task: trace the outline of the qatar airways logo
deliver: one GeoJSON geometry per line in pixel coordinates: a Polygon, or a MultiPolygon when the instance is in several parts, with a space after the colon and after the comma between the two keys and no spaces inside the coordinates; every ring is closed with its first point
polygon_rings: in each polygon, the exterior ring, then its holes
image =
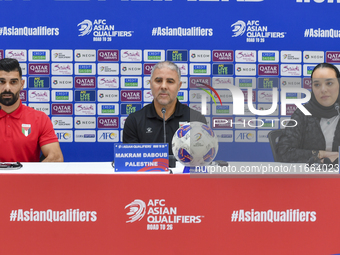
{"type": "MultiPolygon", "coordinates": [[[[272,97],[272,104],[270,108],[266,110],[259,110],[254,108],[252,95],[253,95],[252,88],[247,88],[247,98],[245,101],[245,96],[242,90],[236,86],[226,85],[225,88],[230,90],[233,100],[232,99],[233,107],[233,115],[244,115],[244,102],[248,101],[247,102],[248,107],[251,113],[262,116],[270,115],[274,113],[276,109],[278,104],[278,100],[279,96],[277,88],[272,88],[272,91],[260,92],[259,97],[272,97]]],[[[281,111],[282,115],[286,115],[286,105],[295,105],[306,115],[312,115],[308,111],[302,104],[307,102],[311,99],[311,94],[309,90],[302,88],[282,87],[280,92],[281,100],[281,111]],[[305,98],[297,99],[287,98],[287,94],[291,94],[292,93],[301,93],[305,94],[305,98]]],[[[207,105],[206,97],[201,97],[202,111],[203,116],[206,113],[202,110],[206,109],[206,103],[207,105]]]]}

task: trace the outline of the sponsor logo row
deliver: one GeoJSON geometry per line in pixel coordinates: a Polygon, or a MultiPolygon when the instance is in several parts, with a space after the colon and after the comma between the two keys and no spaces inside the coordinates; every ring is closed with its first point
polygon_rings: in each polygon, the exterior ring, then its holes
{"type": "Polygon", "coordinates": [[[281,60],[281,63],[319,63],[323,62],[336,63],[340,63],[340,51],[288,51],[284,50],[280,51],[274,50],[221,50],[162,50],[77,50],[50,50],[46,49],[36,50],[29,50],[11,49],[4,50],[0,50],[0,59],[4,57],[17,59],[20,62],[51,62],[97,62],[143,62],[154,62],[163,61],[166,59],[175,62],[238,62],[272,62],[277,63],[281,60]]]}
{"type": "MultiPolygon", "coordinates": [[[[52,76],[52,78],[41,76],[29,76],[27,85],[26,81],[27,77],[22,77],[25,82],[24,88],[35,89],[65,89],[69,88],[70,89],[74,88],[79,89],[92,89],[96,88],[103,89],[139,89],[141,88],[150,89],[150,77],[148,76],[140,77],[142,76],[130,76],[124,77],[112,76],[98,77],[92,76],[84,77],[78,76],[74,77],[64,76],[52,76]]],[[[232,77],[215,77],[203,76],[201,77],[189,77],[189,88],[195,89],[203,87],[206,85],[212,86],[214,88],[220,88],[222,89],[229,85],[234,85],[241,88],[257,88],[268,89],[281,87],[303,87],[311,90],[311,79],[306,77],[305,78],[273,77],[236,77],[235,79],[232,77]]],[[[188,89],[188,77],[181,77],[182,84],[181,89],[188,89]]]]}
{"type": "Polygon", "coordinates": [[[74,130],[76,131],[70,130],[55,130],[55,132],[58,138],[59,142],[119,142],[119,131],[117,130],[97,130],[99,131],[91,130],[74,130]]]}
{"type": "MultiPolygon", "coordinates": [[[[310,76],[312,71],[317,64],[245,64],[217,63],[213,64],[199,63],[191,64],[181,63],[177,63],[182,75],[185,76],[190,74],[194,76],[201,75],[213,75],[230,76],[234,75],[239,76],[280,76],[310,76]]],[[[83,63],[76,63],[73,70],[73,64],[67,63],[51,63],[51,67],[49,63],[29,63],[27,68],[27,63],[21,63],[20,66],[21,66],[23,75],[50,75],[80,75],[84,76],[103,75],[130,75],[139,76],[143,74],[146,75],[150,75],[155,64],[139,63],[105,63],[101,64],[83,63]]],[[[97,78],[101,80],[101,76],[97,78]]],[[[340,66],[337,65],[338,69],[340,66]]]]}

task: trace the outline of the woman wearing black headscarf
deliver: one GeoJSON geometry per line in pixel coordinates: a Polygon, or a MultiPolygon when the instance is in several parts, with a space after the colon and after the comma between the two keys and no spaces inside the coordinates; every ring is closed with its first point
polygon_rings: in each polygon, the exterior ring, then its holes
{"type": "Polygon", "coordinates": [[[316,66],[311,74],[312,84],[312,92],[310,101],[303,106],[313,115],[306,116],[298,108],[291,117],[297,122],[292,125],[298,124],[294,127],[286,127],[284,134],[280,138],[278,145],[278,152],[283,162],[306,162],[313,158],[323,161],[327,158],[332,162],[337,163],[339,154],[338,150],[340,143],[340,120],[339,108],[340,102],[339,93],[340,89],[339,82],[340,75],[339,71],[334,65],[326,63],[321,63],[316,66]]]}

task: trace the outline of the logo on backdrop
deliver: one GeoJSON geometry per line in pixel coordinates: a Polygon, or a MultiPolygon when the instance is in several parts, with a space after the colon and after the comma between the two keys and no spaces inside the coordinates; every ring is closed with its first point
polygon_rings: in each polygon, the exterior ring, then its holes
{"type": "Polygon", "coordinates": [[[144,217],[146,210],[146,206],[144,201],[137,199],[136,198],[133,202],[125,206],[125,209],[128,208],[131,210],[126,214],[129,216],[129,220],[125,222],[134,222],[138,220],[139,221],[144,217]]]}
{"type": "Polygon", "coordinates": [[[247,22],[240,20],[238,20],[238,21],[232,24],[231,26],[233,34],[232,37],[239,37],[245,34],[246,34],[246,42],[255,42],[264,43],[266,39],[274,38],[275,39],[280,39],[284,38],[287,33],[288,32],[270,32],[270,31],[267,26],[262,25],[259,20],[248,20],[247,22]]]}
{"type": "Polygon", "coordinates": [[[110,42],[112,41],[112,37],[131,37],[134,31],[128,30],[124,30],[118,31],[115,29],[115,25],[107,24],[107,20],[105,19],[96,19],[93,21],[86,19],[76,25],[79,27],[79,35],[77,36],[82,36],[93,35],[93,41],[106,42],[104,41],[110,42]]]}
{"type": "Polygon", "coordinates": [[[141,221],[146,214],[147,226],[147,230],[173,230],[174,225],[180,223],[192,223],[196,224],[201,223],[204,217],[203,215],[194,215],[192,214],[188,215],[178,214],[178,207],[167,206],[165,199],[149,199],[147,204],[143,201],[139,199],[135,199],[134,201],[126,205],[124,209],[130,209],[126,214],[128,216],[128,220],[126,220],[126,223],[131,223],[141,221]]]}

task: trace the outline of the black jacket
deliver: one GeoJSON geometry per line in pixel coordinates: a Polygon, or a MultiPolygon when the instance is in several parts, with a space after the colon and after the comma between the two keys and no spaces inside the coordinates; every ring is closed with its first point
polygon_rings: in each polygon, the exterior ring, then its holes
{"type": "MultiPolygon", "coordinates": [[[[312,116],[307,116],[302,113],[298,108],[291,117],[293,119],[298,123],[296,127],[286,127],[285,130],[284,135],[281,136],[278,145],[278,152],[283,162],[299,162],[306,163],[313,155],[313,151],[317,155],[319,150],[325,150],[326,146],[325,138],[321,129],[320,122],[320,118],[312,116]]],[[[332,151],[338,151],[340,143],[340,120],[337,124],[336,128],[332,147],[332,151]]]]}

